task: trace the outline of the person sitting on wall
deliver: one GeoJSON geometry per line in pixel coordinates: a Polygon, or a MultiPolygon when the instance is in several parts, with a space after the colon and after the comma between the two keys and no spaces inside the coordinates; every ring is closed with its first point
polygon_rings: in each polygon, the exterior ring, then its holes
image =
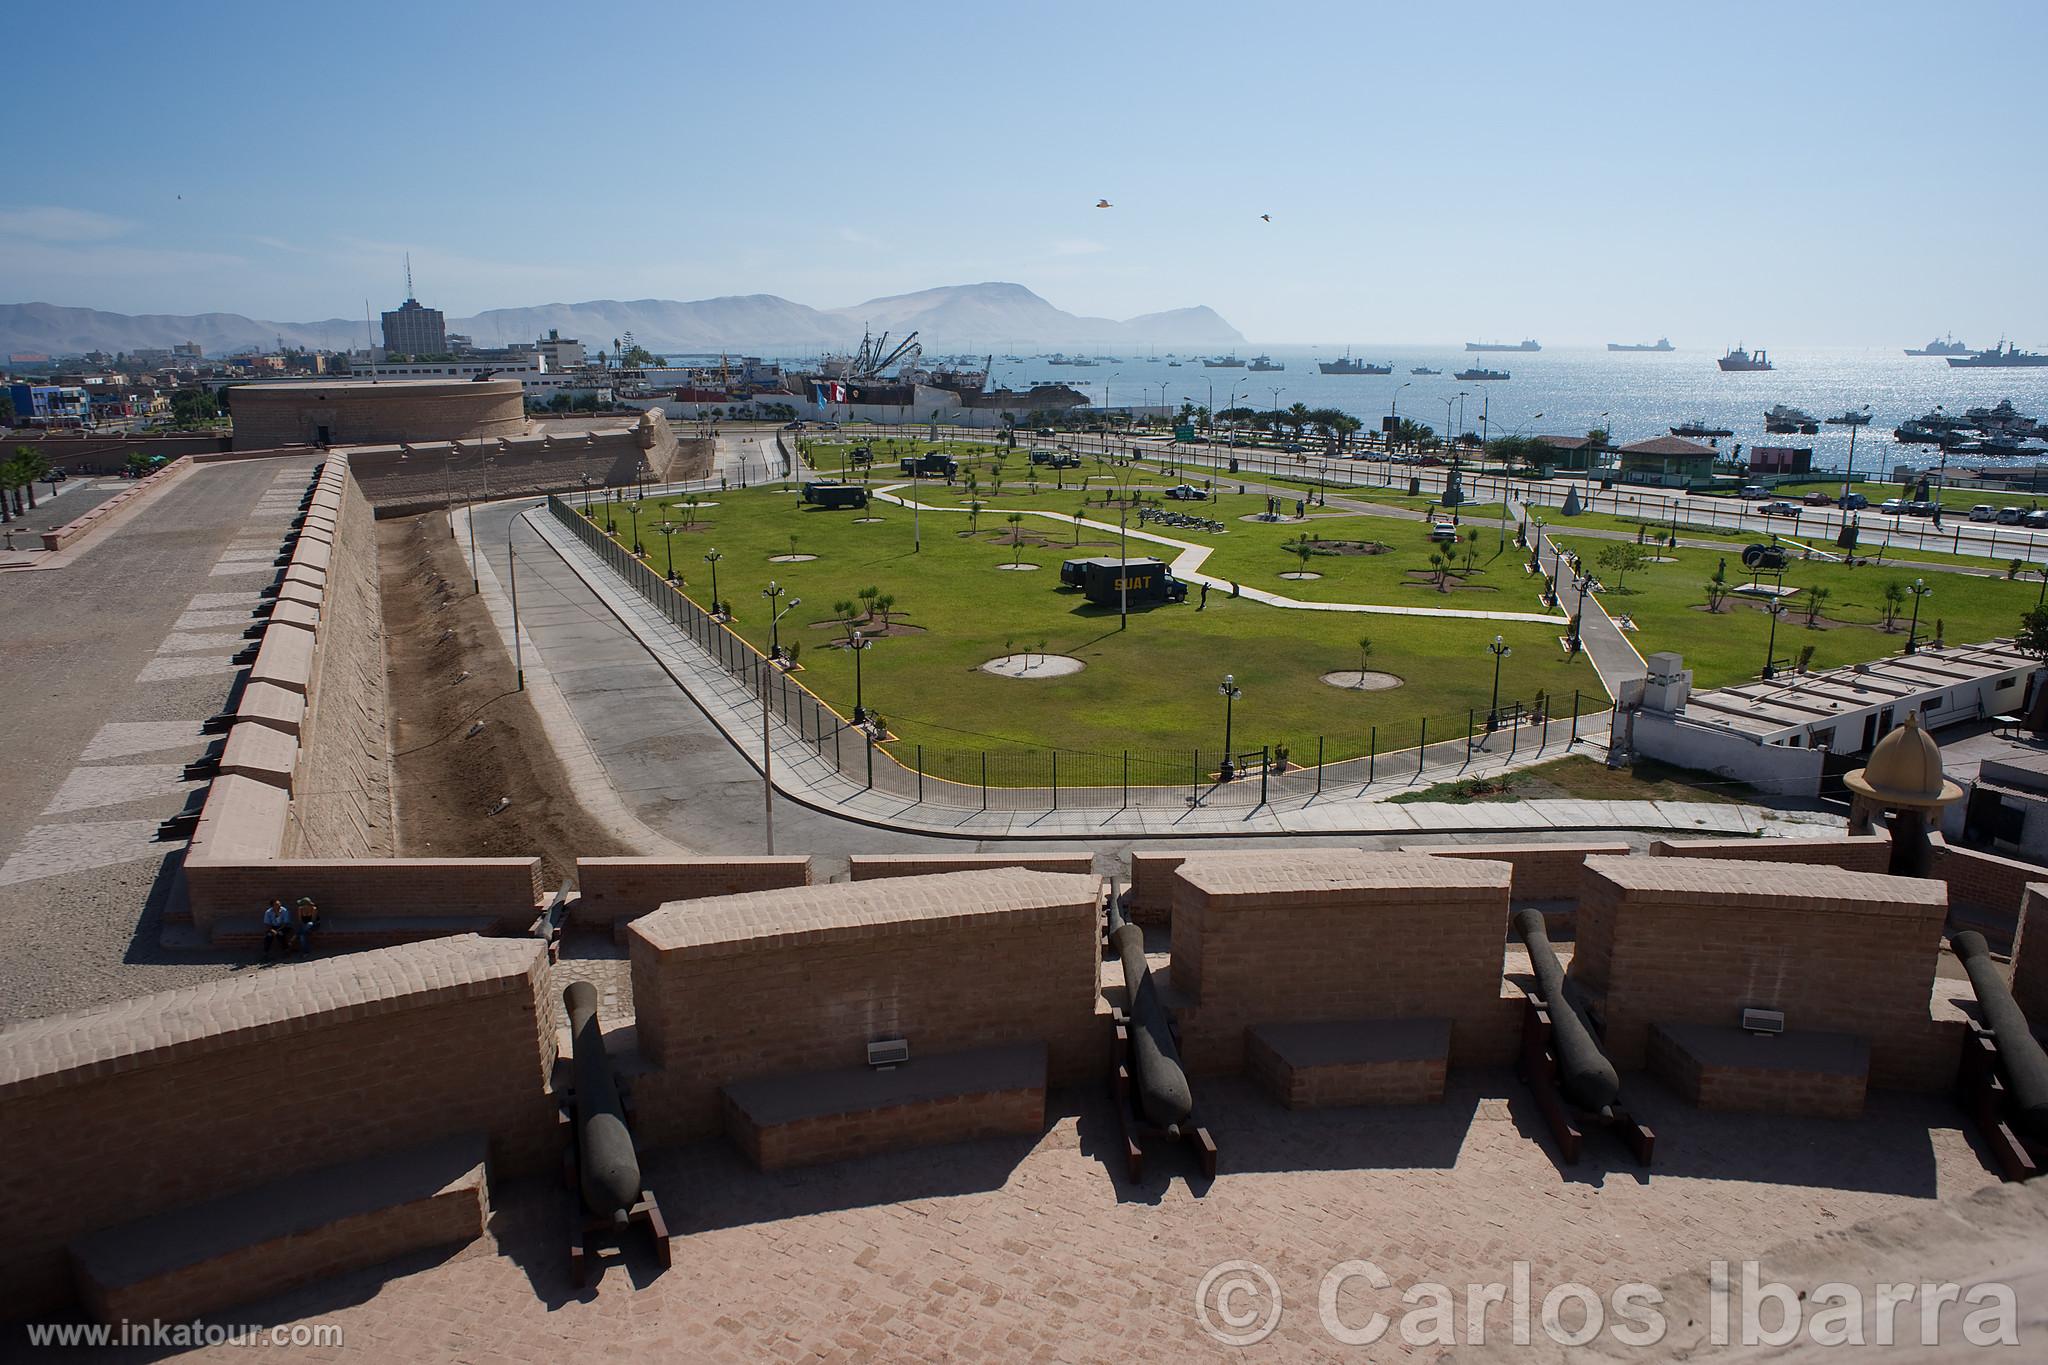
{"type": "Polygon", "coordinates": [[[289,952],[291,944],[292,917],[290,912],[278,898],[272,898],[262,915],[264,930],[262,956],[268,959],[274,946],[281,954],[289,952]]]}
{"type": "Polygon", "coordinates": [[[297,924],[296,929],[296,946],[301,953],[310,953],[312,936],[320,924],[320,911],[315,901],[309,897],[301,897],[296,903],[297,924]]]}

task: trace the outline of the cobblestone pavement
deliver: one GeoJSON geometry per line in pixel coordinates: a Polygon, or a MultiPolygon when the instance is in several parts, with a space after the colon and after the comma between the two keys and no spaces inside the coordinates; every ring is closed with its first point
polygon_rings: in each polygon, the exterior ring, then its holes
{"type": "Polygon", "coordinates": [[[247,642],[241,637],[310,473],[311,458],[201,466],[61,569],[0,575],[0,664],[10,702],[0,733],[8,760],[7,801],[0,805],[0,933],[9,949],[0,962],[0,1023],[192,983],[247,965],[240,959],[163,955],[158,949],[156,924],[180,847],[152,840],[158,821],[177,810],[198,784],[183,781],[182,766],[205,750],[198,724],[222,706],[236,672],[229,658],[247,642]]]}
{"type": "MultiPolygon", "coordinates": [[[[1441,1106],[1287,1113],[1240,1082],[1205,1082],[1199,1089],[1222,1154],[1220,1178],[1207,1187],[1186,1157],[1169,1153],[1138,1186],[1122,1180],[1112,1107],[1099,1091],[1059,1093],[1042,1137],[955,1145],[772,1175],[753,1172],[724,1141],[654,1155],[647,1172],[676,1233],[673,1268],[660,1273],[642,1242],[604,1261],[591,1289],[573,1290],[565,1276],[565,1194],[550,1180],[505,1181],[496,1194],[488,1246],[351,1275],[225,1316],[243,1323],[335,1323],[343,1346],[305,1352],[310,1359],[553,1361],[606,1356],[717,1361],[1218,1358],[1230,1353],[1204,1336],[1193,1305],[1197,1283],[1219,1261],[1248,1259],[1270,1274],[1284,1305],[1276,1332],[1248,1353],[1259,1358],[1389,1358],[1403,1347],[1338,1347],[1317,1314],[1318,1285],[1335,1264],[1369,1258],[1397,1287],[1380,1293],[1352,1280],[1337,1307],[1353,1325],[1380,1307],[1399,1317],[1398,1289],[1426,1279],[1454,1286],[1512,1280],[1516,1260],[1528,1261],[1536,1298],[1568,1279],[1606,1294],[1621,1282],[1651,1282],[1795,1238],[1968,1193],[1993,1182],[1944,1100],[1879,1094],[1861,1124],[1696,1112],[1645,1079],[1632,1083],[1633,1108],[1658,1130],[1657,1166],[1646,1177],[1609,1138],[1591,1137],[1581,1166],[1555,1165],[1525,1092],[1506,1072],[1458,1072],[1441,1106]]],[[[1507,1331],[1509,1307],[1487,1313],[1495,1334],[1507,1331]]]]}

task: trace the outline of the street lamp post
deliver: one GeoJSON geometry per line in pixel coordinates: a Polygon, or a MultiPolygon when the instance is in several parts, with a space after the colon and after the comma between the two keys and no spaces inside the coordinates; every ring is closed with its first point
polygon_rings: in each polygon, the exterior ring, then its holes
{"type": "Polygon", "coordinates": [[[1120,614],[1119,631],[1126,630],[1128,625],[1128,569],[1127,536],[1128,501],[1126,497],[1119,499],[1119,558],[1120,564],[1118,581],[1120,614]]]}
{"type": "Polygon", "coordinates": [[[587,516],[590,506],[590,491],[593,480],[591,475],[586,473],[580,476],[580,480],[583,490],[583,509],[587,516]]]}
{"type": "MultiPolygon", "coordinates": [[[[1851,422],[1849,426],[1849,444],[1841,491],[1841,497],[1845,500],[1851,491],[1855,445],[1858,429],[1861,424],[1851,422]]],[[[1864,404],[1860,411],[1866,413],[1870,411],[1870,404],[1864,404]]]]}
{"type": "Polygon", "coordinates": [[[680,528],[671,521],[665,520],[655,530],[664,537],[665,549],[665,577],[669,583],[674,584],[677,580],[673,559],[673,536],[680,528]]]}
{"type": "MultiPolygon", "coordinates": [[[[473,595],[480,595],[480,577],[478,572],[477,541],[474,517],[474,503],[466,510],[471,543],[470,554],[472,565],[472,585],[473,595]]],[[[479,469],[482,476],[482,502],[489,503],[488,485],[488,472],[492,462],[486,458],[479,463],[479,469]]]]}
{"type": "Polygon", "coordinates": [[[1393,443],[1398,433],[1398,400],[1400,392],[1411,385],[1413,381],[1405,381],[1396,388],[1390,402],[1389,429],[1385,434],[1384,446],[1391,454],[1393,443]]]}
{"type": "Polygon", "coordinates": [[[1922,579],[1916,579],[1908,590],[1913,595],[1914,601],[1911,623],[1909,627],[1909,637],[1904,651],[1909,654],[1917,651],[1917,619],[1921,601],[1933,591],[1922,579]]]}
{"type": "Polygon", "coordinates": [[[636,499],[631,504],[629,509],[632,515],[632,553],[637,558],[643,555],[643,546],[639,536],[638,525],[638,518],[642,505],[640,501],[636,499]]]}
{"type": "Polygon", "coordinates": [[[849,647],[853,651],[856,667],[856,704],[854,718],[856,725],[866,722],[862,681],[861,656],[872,643],[861,631],[855,630],[852,635],[849,647]]]}
{"type": "MultiPolygon", "coordinates": [[[[512,536],[524,514],[515,514],[508,522],[506,533],[506,545],[515,654],[515,666],[517,678],[517,690],[524,691],[523,651],[519,623],[519,610],[516,571],[516,555],[512,542],[512,536]]],[[[538,502],[532,505],[536,508],[544,507],[545,503],[538,502]]]]}
{"type": "Polygon", "coordinates": [[[1490,734],[1497,728],[1500,684],[1502,661],[1512,653],[1512,649],[1505,644],[1503,636],[1497,634],[1487,647],[1495,659],[1492,698],[1486,732],[1490,734]]]}
{"type": "Polygon", "coordinates": [[[713,548],[702,557],[709,566],[712,577],[712,614],[716,617],[722,615],[717,586],[717,564],[722,557],[722,553],[713,548]]]}
{"type": "Polygon", "coordinates": [[[771,646],[770,657],[771,661],[779,659],[779,622],[781,614],[777,609],[778,601],[787,591],[777,581],[771,580],[770,584],[762,591],[762,595],[769,601],[771,613],[771,646]]]}
{"type": "Polygon", "coordinates": [[[1225,750],[1219,773],[1220,781],[1231,781],[1234,775],[1234,765],[1232,755],[1232,734],[1234,701],[1242,695],[1242,689],[1234,683],[1234,676],[1227,674],[1219,685],[1218,691],[1226,700],[1225,750]]]}
{"type": "Polygon", "coordinates": [[[1778,623],[1789,610],[1781,600],[1774,599],[1765,607],[1771,619],[1770,631],[1767,643],[1767,653],[1762,674],[1763,679],[1768,681],[1774,678],[1776,669],[1775,654],[1775,634],[1778,623]]]}

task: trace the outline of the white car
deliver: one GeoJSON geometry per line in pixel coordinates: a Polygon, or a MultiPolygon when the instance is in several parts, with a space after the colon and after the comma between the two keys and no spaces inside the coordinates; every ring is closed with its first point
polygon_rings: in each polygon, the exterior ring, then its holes
{"type": "Polygon", "coordinates": [[[1878,509],[1882,513],[1897,516],[1904,515],[1906,510],[1906,500],[1894,498],[1885,500],[1878,509]]]}
{"type": "Polygon", "coordinates": [[[1451,522],[1440,521],[1433,524],[1428,537],[1431,541],[1446,542],[1455,542],[1458,538],[1458,527],[1451,522]]]}
{"type": "Polygon", "coordinates": [[[1970,509],[1969,518],[1970,522],[1993,522],[1997,516],[1997,509],[1987,504],[1977,504],[1970,509]]]}

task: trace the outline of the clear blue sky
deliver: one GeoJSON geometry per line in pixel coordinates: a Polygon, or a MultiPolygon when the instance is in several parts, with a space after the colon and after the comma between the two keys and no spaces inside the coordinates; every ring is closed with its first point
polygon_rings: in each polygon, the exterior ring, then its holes
{"type": "Polygon", "coordinates": [[[1256,341],[1672,338],[1689,346],[1919,343],[1937,330],[2048,347],[2048,108],[2040,95],[2048,3],[1839,3],[1328,5],[544,5],[173,6],[156,2],[14,16],[14,36],[58,60],[13,63],[4,99],[15,149],[0,206],[0,297],[137,312],[233,311],[282,321],[351,316],[396,304],[409,249],[422,299],[451,313],[554,301],[772,293],[824,307],[946,283],[1012,279],[1073,311],[1115,316],[1207,302],[1256,341]]]}

